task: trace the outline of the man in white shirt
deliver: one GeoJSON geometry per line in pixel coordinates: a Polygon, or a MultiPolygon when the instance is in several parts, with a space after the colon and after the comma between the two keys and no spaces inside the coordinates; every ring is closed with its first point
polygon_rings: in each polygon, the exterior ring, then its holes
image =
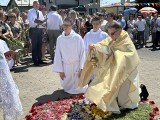
{"type": "Polygon", "coordinates": [[[47,32],[49,39],[49,46],[51,59],[53,60],[55,47],[56,47],[56,41],[58,37],[61,33],[61,27],[63,23],[62,18],[57,12],[57,7],[54,5],[53,4],[50,8],[50,11],[47,16],[48,16],[47,23],[47,32]]]}
{"type": "Polygon", "coordinates": [[[42,52],[41,54],[42,42],[43,28],[42,23],[43,25],[45,21],[41,11],[38,10],[40,5],[39,6],[39,2],[38,1],[34,1],[33,4],[33,8],[28,11],[28,19],[30,27],[29,34],[31,39],[32,45],[32,59],[34,63],[35,66],[39,66],[39,64],[43,64],[45,63],[41,60],[42,52]]]}
{"type": "Polygon", "coordinates": [[[138,19],[135,23],[135,27],[137,28],[138,34],[138,43],[139,45],[137,47],[138,49],[144,47],[145,47],[146,43],[145,39],[144,38],[144,32],[146,24],[146,22],[144,19],[143,20],[141,15],[138,15],[138,19]]]}
{"type": "Polygon", "coordinates": [[[84,65],[85,59],[84,41],[83,41],[82,37],[78,34],[72,29],[73,23],[73,21],[69,18],[65,18],[63,22],[63,28],[64,32],[57,38],[57,42],[55,54],[54,60],[53,71],[59,73],[59,75],[61,79],[60,81],[62,86],[63,87],[65,92],[72,94],[77,94],[84,93],[86,90],[88,86],[88,85],[85,86],[81,88],[78,87],[79,79],[82,70],[84,65]]]}

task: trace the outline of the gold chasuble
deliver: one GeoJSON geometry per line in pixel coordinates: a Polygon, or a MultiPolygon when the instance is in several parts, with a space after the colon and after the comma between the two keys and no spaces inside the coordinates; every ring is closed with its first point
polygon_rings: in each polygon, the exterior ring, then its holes
{"type": "MultiPolygon", "coordinates": [[[[96,74],[93,80],[89,86],[84,96],[93,102],[98,106],[96,107],[98,107],[104,111],[110,111],[120,113],[120,109],[119,107],[125,108],[129,108],[134,109],[132,108],[138,107],[139,97],[139,81],[137,67],[139,63],[139,58],[136,50],[134,45],[129,37],[127,32],[123,30],[120,35],[117,39],[116,41],[112,41],[110,37],[106,39],[99,43],[95,44],[96,48],[96,56],[98,59],[96,70],[96,74]],[[118,101],[118,97],[120,97],[121,102],[118,101]],[[125,84],[127,82],[130,84],[125,84]]],[[[85,86],[89,81],[94,69],[95,69],[90,61],[90,55],[89,57],[90,51],[89,53],[83,69],[80,80],[79,85],[81,87],[85,86]]]]}

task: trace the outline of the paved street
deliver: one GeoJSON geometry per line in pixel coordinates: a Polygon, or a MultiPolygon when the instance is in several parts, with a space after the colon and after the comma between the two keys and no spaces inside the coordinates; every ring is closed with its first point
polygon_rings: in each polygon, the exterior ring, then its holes
{"type": "MultiPolygon", "coordinates": [[[[28,112],[33,104],[37,102],[43,102],[49,100],[47,99],[55,100],[59,97],[64,97],[68,95],[64,93],[60,90],[61,88],[59,81],[59,78],[57,74],[52,72],[51,70],[52,68],[51,64],[45,65],[47,66],[35,67],[29,64],[18,68],[15,68],[12,72],[13,77],[20,91],[20,97],[22,102],[24,113],[24,114],[20,119],[20,120],[24,120],[24,117],[28,112]]],[[[145,48],[138,50],[138,51],[141,61],[141,62],[139,66],[140,79],[140,83],[142,83],[146,85],[150,95],[149,99],[155,101],[157,106],[160,107],[160,50],[158,51],[152,51],[148,49],[150,48],[145,48]]],[[[2,116],[2,111],[0,111],[0,116],[2,116]]],[[[2,120],[2,117],[0,117],[0,120],[2,120]]],[[[30,61],[29,57],[28,60],[30,61]]]]}

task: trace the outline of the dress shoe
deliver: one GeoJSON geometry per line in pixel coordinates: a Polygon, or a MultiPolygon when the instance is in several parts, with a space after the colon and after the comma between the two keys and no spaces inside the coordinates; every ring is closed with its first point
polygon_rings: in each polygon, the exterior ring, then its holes
{"type": "Polygon", "coordinates": [[[39,66],[39,63],[34,63],[35,66],[39,66]]]}
{"type": "Polygon", "coordinates": [[[40,61],[37,63],[42,64],[48,64],[46,62],[40,61]]]}

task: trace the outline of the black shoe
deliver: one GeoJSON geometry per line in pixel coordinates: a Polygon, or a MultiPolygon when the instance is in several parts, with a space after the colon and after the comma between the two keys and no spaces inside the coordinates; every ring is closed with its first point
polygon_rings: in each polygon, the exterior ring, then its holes
{"type": "Polygon", "coordinates": [[[39,66],[39,63],[34,63],[35,66],[39,66]]]}
{"type": "Polygon", "coordinates": [[[48,64],[46,62],[40,61],[37,63],[42,64],[48,64]]]}

